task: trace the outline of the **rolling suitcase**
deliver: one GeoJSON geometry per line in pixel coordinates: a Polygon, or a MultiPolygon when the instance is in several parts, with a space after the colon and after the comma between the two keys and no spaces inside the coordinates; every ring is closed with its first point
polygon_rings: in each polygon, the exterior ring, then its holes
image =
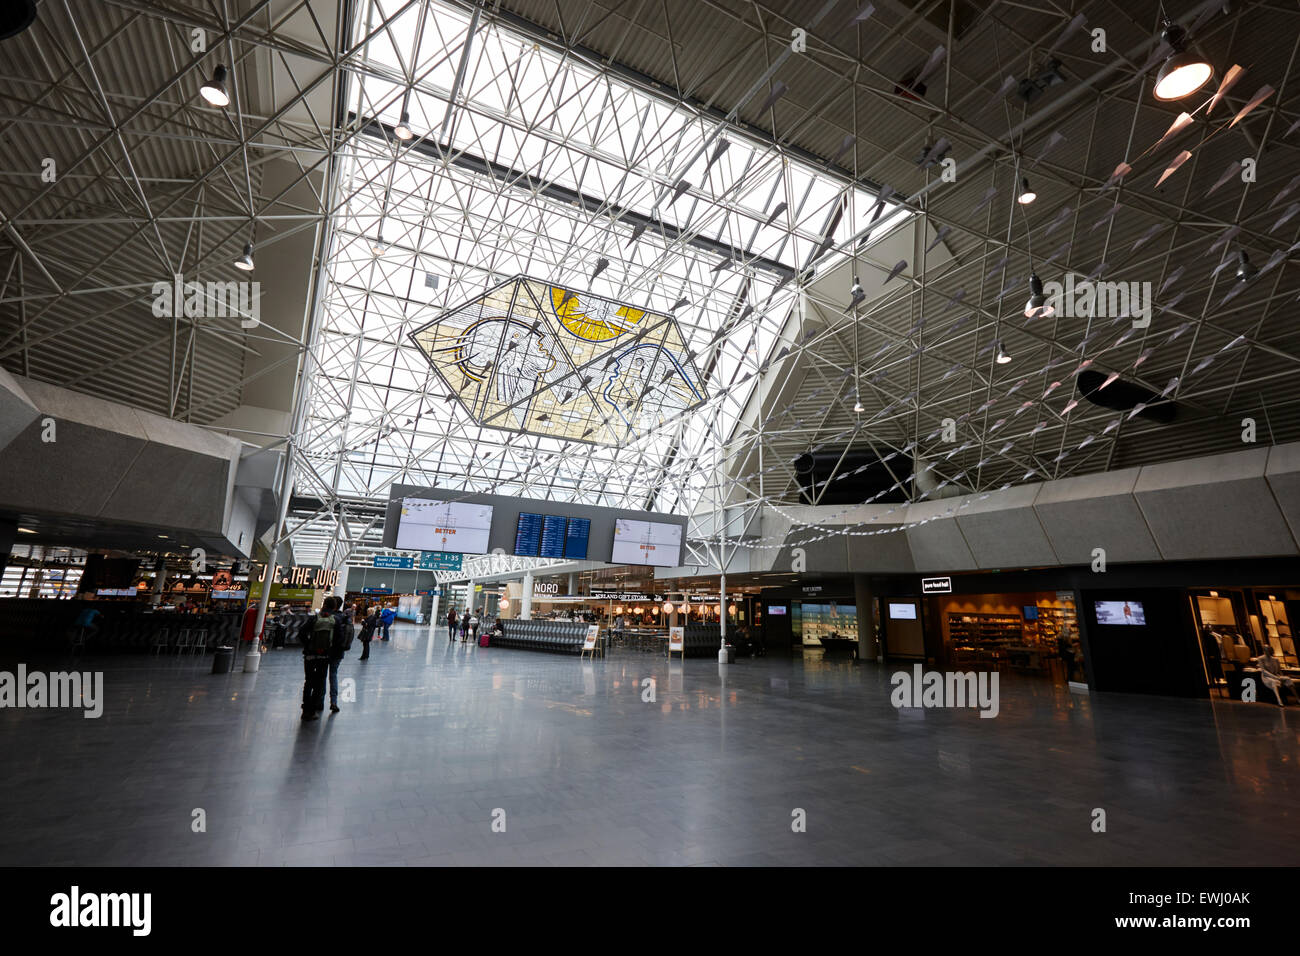
{"type": "Polygon", "coordinates": [[[489,641],[489,632],[485,632],[480,635],[479,640],[479,647],[488,647],[490,642],[489,641]]]}

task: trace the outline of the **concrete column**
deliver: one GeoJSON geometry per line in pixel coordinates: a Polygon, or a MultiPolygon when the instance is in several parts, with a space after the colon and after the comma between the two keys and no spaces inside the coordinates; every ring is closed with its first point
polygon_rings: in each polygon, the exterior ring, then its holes
{"type": "Polygon", "coordinates": [[[476,583],[473,579],[469,579],[467,589],[466,609],[473,615],[475,604],[475,591],[476,583]]]}
{"type": "Polygon", "coordinates": [[[534,581],[533,575],[531,571],[526,571],[524,575],[521,591],[520,612],[520,620],[531,620],[532,601],[533,597],[534,581]]]}
{"type": "Polygon", "coordinates": [[[883,652],[875,637],[873,610],[875,602],[870,579],[867,574],[854,574],[854,586],[859,648],[859,660],[876,660],[883,663],[883,652]]]}
{"type": "Polygon", "coordinates": [[[569,595],[573,595],[577,593],[578,585],[578,575],[574,572],[568,573],[567,592],[569,595]]]}

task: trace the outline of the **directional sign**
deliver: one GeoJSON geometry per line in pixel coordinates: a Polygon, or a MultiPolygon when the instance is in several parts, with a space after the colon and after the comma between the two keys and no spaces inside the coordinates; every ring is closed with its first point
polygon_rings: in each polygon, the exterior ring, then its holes
{"type": "Polygon", "coordinates": [[[459,553],[435,552],[422,552],[418,566],[420,570],[439,570],[458,571],[462,569],[463,555],[459,553]]]}
{"type": "Polygon", "coordinates": [[[406,557],[394,555],[374,555],[373,560],[372,567],[376,568],[393,569],[413,569],[415,565],[415,559],[412,557],[406,557]]]}

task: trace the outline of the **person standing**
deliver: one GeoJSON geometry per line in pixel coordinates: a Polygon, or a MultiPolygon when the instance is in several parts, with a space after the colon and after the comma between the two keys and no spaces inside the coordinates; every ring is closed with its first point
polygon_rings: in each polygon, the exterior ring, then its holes
{"type": "Polygon", "coordinates": [[[319,613],[309,617],[305,625],[302,639],[305,676],[302,705],[302,720],[316,720],[324,709],[324,699],[327,679],[330,673],[332,660],[336,653],[341,660],[344,636],[335,614],[338,604],[338,598],[331,596],[326,598],[319,613]]]}
{"type": "Polygon", "coordinates": [[[363,645],[363,653],[359,661],[366,661],[370,653],[370,643],[378,623],[376,611],[373,607],[363,620],[359,638],[363,645]]]}
{"type": "Polygon", "coordinates": [[[395,619],[396,615],[396,610],[391,606],[385,606],[380,615],[380,621],[383,635],[382,641],[390,641],[390,627],[395,619]]]}
{"type": "Polygon", "coordinates": [[[469,636],[471,643],[476,642],[480,623],[479,618],[476,613],[469,617],[469,636]]]}
{"type": "Polygon", "coordinates": [[[328,674],[329,678],[330,709],[333,714],[339,712],[338,702],[338,671],[341,661],[351,646],[355,632],[352,616],[342,610],[342,600],[336,597],[326,598],[333,601],[333,614],[339,632],[331,652],[328,674]]]}
{"type": "Polygon", "coordinates": [[[449,642],[454,642],[458,619],[454,606],[449,608],[447,619],[446,621],[447,625],[449,642]]]}
{"type": "Polygon", "coordinates": [[[469,626],[470,612],[467,608],[463,613],[460,622],[460,638],[461,642],[466,642],[469,626]]]}

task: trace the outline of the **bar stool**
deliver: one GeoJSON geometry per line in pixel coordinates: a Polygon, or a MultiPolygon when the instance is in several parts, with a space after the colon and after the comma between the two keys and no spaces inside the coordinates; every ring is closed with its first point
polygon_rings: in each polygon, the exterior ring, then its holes
{"type": "Polygon", "coordinates": [[[179,632],[177,643],[175,645],[177,656],[188,652],[191,645],[192,637],[192,630],[189,628],[182,628],[179,632]]]}
{"type": "Polygon", "coordinates": [[[162,651],[168,650],[170,638],[169,628],[163,627],[156,632],[152,646],[153,654],[157,655],[162,651]]]}
{"type": "Polygon", "coordinates": [[[206,654],[208,637],[208,629],[203,628],[192,631],[192,636],[191,651],[195,654],[201,656],[206,654]]]}

